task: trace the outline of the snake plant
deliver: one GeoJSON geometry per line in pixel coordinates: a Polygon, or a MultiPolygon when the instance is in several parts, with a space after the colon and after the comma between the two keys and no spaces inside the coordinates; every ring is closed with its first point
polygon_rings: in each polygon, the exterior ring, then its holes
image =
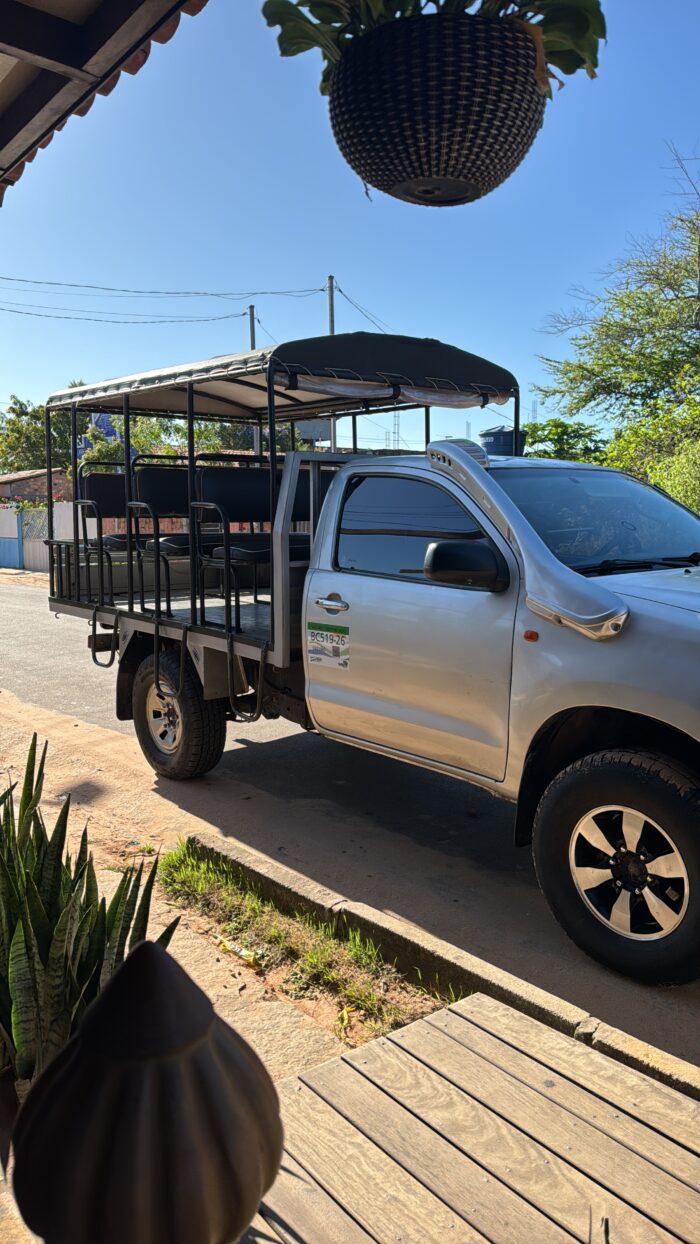
{"type": "MultiPolygon", "coordinates": [[[[157,859],[143,881],[143,866],[126,868],[109,904],[100,896],[86,829],[82,834],[75,859],[65,852],[71,798],[63,803],[52,831],[48,833],[40,808],[47,749],[45,745],[37,763],[37,739],[34,735],[29,751],[18,808],[15,804],[15,784],[0,793],[0,1079],[4,1081],[2,1097],[7,1101],[7,1085],[12,1082],[19,1097],[73,1034],[84,1012],[134,946],[146,938],[157,859]]],[[[178,923],[178,917],[157,939],[160,946],[167,946],[178,923]]]]}

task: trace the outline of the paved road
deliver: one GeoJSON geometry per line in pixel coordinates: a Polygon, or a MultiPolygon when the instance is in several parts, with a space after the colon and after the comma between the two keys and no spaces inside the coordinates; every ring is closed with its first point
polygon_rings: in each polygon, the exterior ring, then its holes
{"type": "MultiPolygon", "coordinates": [[[[319,738],[282,723],[261,723],[249,729],[230,725],[227,751],[219,768],[201,783],[153,782],[160,797],[207,820],[211,826],[275,857],[346,896],[407,917],[437,935],[579,1005],[600,1018],[694,1062],[700,1061],[700,983],[678,988],[641,987],[598,966],[576,949],[555,924],[537,888],[529,853],[512,847],[510,810],[487,795],[452,780],[319,738]]],[[[73,715],[86,721],[131,735],[132,727],[114,718],[114,672],[95,669],[87,648],[86,622],[50,616],[41,589],[0,585],[0,684],[27,702],[73,715]]]]}

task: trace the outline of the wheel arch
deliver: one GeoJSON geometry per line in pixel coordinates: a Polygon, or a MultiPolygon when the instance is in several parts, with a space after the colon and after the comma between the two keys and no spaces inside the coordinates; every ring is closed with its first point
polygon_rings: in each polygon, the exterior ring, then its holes
{"type": "Polygon", "coordinates": [[[700,774],[700,742],[676,728],[641,714],[607,707],[587,706],[563,711],[550,718],[539,729],[530,744],[524,766],[519,790],[514,835],[515,844],[523,847],[532,841],[532,826],[537,806],[546,788],[556,775],[573,762],[591,753],[612,748],[637,749],[659,753],[700,774]]]}

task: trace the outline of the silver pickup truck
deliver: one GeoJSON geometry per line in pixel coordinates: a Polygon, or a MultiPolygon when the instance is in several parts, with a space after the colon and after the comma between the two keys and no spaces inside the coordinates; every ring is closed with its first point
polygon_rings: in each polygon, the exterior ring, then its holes
{"type": "MultiPolygon", "coordinates": [[[[647,981],[684,981],[700,972],[700,518],[661,492],[624,474],[596,466],[519,457],[490,459],[470,441],[430,441],[423,455],[375,456],[287,451],[281,473],[275,455],[223,466],[196,456],[191,435],[189,462],[127,467],[128,546],[109,545],[103,531],[110,473],[84,478],[82,508],[97,521],[97,534],[53,544],[51,609],[91,616],[93,659],[118,657],[117,713],[133,720],[146,759],[166,778],[193,778],[216,765],[224,748],[226,721],[282,716],[326,736],[475,783],[515,806],[515,842],[532,845],[539,883],[560,925],[588,953],[617,970],[647,981]],[[162,514],[175,513],[176,471],[188,472],[190,533],[175,540],[162,531],[162,514]],[[138,531],[138,515],[151,517],[153,539],[138,531]],[[155,504],[166,482],[170,509],[155,504]]],[[[128,464],[128,393],[136,410],[171,409],[184,391],[193,402],[192,372],[169,370],[161,388],[157,373],[110,383],[125,417],[128,464]]],[[[52,398],[47,408],[98,399],[95,388],[52,398]]],[[[313,381],[327,405],[335,386],[348,406],[343,381],[313,381]]],[[[275,377],[285,362],[279,352],[254,364],[275,377]]]]}

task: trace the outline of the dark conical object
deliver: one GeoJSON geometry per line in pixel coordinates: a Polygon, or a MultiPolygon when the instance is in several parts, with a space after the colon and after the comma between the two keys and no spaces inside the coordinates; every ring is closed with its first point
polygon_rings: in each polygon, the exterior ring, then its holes
{"type": "Polygon", "coordinates": [[[269,1075],[250,1047],[216,1015],[208,998],[166,952],[152,943],[142,943],[128,958],[87,1013],[77,1034],[35,1082],[18,1117],[13,1138],[15,1158],[14,1192],[25,1223],[48,1244],[225,1244],[238,1238],[252,1220],[261,1198],[274,1180],[281,1156],[282,1134],[277,1095],[269,1075]]]}

